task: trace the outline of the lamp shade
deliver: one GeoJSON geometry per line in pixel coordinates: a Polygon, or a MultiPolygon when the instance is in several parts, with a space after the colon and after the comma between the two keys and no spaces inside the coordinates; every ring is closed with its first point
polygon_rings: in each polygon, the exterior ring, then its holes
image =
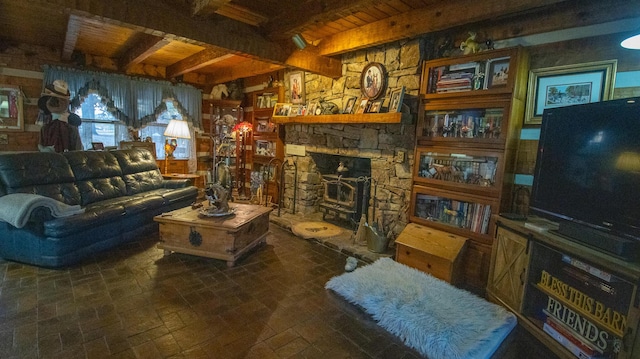
{"type": "Polygon", "coordinates": [[[164,133],[164,137],[175,138],[191,139],[189,128],[186,121],[171,119],[164,133]]]}

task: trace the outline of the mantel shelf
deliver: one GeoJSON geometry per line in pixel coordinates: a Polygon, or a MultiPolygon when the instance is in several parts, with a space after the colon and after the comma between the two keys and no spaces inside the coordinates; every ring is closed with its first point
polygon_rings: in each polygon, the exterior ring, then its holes
{"type": "Polygon", "coordinates": [[[377,113],[355,114],[316,115],[285,117],[273,117],[272,122],[279,124],[330,124],[379,123],[401,123],[404,117],[410,117],[411,115],[398,112],[396,113],[377,113]]]}

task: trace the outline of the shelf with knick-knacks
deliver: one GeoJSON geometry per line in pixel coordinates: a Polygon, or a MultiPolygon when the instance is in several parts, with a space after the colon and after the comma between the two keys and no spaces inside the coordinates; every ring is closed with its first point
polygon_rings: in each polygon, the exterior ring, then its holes
{"type": "Polygon", "coordinates": [[[498,186],[502,181],[503,152],[441,147],[417,147],[416,152],[416,164],[414,168],[413,182],[429,186],[455,190],[461,190],[482,195],[496,196],[500,190],[498,186]]]}
{"type": "Polygon", "coordinates": [[[489,148],[504,148],[512,112],[519,110],[519,104],[505,99],[484,99],[480,101],[467,101],[463,103],[452,103],[446,102],[428,103],[424,105],[422,121],[418,123],[417,137],[418,143],[425,145],[440,144],[444,145],[489,148]]]}
{"type": "Polygon", "coordinates": [[[525,75],[528,70],[528,58],[521,48],[494,50],[456,58],[446,58],[425,62],[422,75],[422,83],[420,92],[425,99],[442,99],[462,96],[479,96],[501,94],[510,94],[516,91],[524,91],[516,86],[520,76],[525,75]]]}

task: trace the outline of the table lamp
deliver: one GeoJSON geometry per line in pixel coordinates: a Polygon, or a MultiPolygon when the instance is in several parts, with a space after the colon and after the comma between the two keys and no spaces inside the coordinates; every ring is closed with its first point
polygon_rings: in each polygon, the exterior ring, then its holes
{"type": "Polygon", "coordinates": [[[166,139],[165,144],[165,169],[164,173],[167,173],[167,161],[169,157],[173,157],[173,153],[177,145],[176,138],[191,139],[189,128],[187,122],[185,121],[175,119],[171,119],[164,133],[166,139]]]}

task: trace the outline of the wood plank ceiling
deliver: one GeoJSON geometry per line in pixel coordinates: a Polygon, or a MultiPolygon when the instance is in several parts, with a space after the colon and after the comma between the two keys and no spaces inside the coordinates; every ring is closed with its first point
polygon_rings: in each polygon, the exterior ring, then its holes
{"type": "Polygon", "coordinates": [[[92,68],[187,82],[202,87],[286,68],[299,69],[332,77],[341,76],[340,54],[403,39],[452,31],[463,34],[470,30],[483,29],[485,37],[498,39],[632,18],[640,16],[639,0],[606,2],[591,0],[489,0],[485,1],[469,0],[237,0],[83,0],[32,0],[26,1],[0,0],[0,52],[17,43],[44,46],[60,53],[60,62],[92,68]],[[303,50],[297,49],[290,38],[299,33],[309,45],[303,50]],[[536,26],[521,26],[532,19],[537,19],[536,26]]]}

